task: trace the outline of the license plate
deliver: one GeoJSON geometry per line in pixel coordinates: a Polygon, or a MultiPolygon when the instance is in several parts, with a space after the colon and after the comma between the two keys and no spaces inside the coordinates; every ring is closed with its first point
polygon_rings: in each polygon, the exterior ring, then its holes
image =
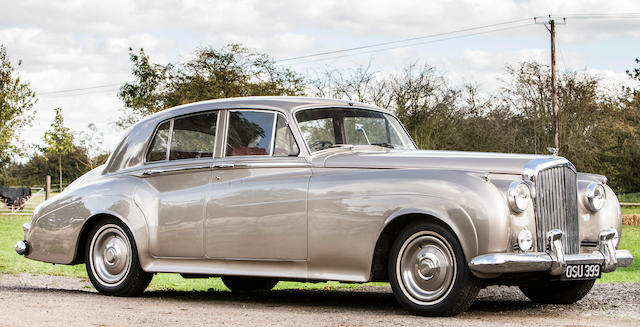
{"type": "Polygon", "coordinates": [[[595,279],[601,277],[601,268],[599,264],[568,264],[566,270],[561,279],[566,280],[576,280],[595,279]]]}

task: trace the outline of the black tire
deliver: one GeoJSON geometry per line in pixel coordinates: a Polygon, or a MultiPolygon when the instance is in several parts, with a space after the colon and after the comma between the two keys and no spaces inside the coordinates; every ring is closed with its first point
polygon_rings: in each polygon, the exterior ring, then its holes
{"type": "Polygon", "coordinates": [[[413,314],[425,316],[453,316],[466,310],[473,304],[481,287],[481,282],[471,273],[458,240],[450,230],[438,224],[431,222],[417,222],[406,226],[398,235],[394,241],[390,254],[388,270],[390,282],[395,298],[405,308],[413,314]]]}
{"type": "Polygon", "coordinates": [[[143,271],[139,262],[136,245],[133,236],[125,224],[117,219],[110,218],[101,220],[90,229],[85,248],[85,264],[89,279],[98,292],[105,295],[120,296],[140,296],[152,280],[153,274],[143,271]]]}
{"type": "Polygon", "coordinates": [[[582,281],[555,282],[543,285],[527,286],[519,286],[520,290],[533,302],[547,304],[572,304],[580,300],[586,296],[592,288],[596,280],[585,280],[582,281]]]}
{"type": "Polygon", "coordinates": [[[254,277],[225,276],[221,278],[223,282],[231,291],[236,292],[268,291],[272,289],[279,281],[275,279],[271,279],[254,277]]]}

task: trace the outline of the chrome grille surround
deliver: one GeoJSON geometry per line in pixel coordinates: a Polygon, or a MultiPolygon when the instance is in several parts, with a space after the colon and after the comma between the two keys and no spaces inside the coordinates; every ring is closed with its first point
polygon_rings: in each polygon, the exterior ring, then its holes
{"type": "Polygon", "coordinates": [[[563,158],[549,158],[547,159],[536,159],[529,162],[525,168],[523,175],[524,179],[531,183],[532,192],[536,221],[536,237],[539,251],[546,251],[549,247],[546,235],[551,229],[559,229],[565,233],[561,240],[566,254],[579,254],[580,250],[577,199],[577,173],[575,167],[567,160],[563,158]]]}

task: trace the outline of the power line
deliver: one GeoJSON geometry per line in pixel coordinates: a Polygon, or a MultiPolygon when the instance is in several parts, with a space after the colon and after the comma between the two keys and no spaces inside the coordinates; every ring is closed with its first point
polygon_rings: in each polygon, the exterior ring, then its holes
{"type": "Polygon", "coordinates": [[[89,87],[80,88],[70,89],[55,91],[51,91],[39,93],[36,94],[40,95],[51,95],[55,94],[72,92],[77,91],[81,91],[95,89],[110,87],[119,86],[123,83],[112,83],[114,84],[109,84],[93,86],[89,87]]]}
{"type": "MultiPolygon", "coordinates": [[[[571,19],[640,19],[640,13],[621,13],[599,14],[596,13],[592,14],[578,14],[538,16],[507,21],[503,22],[472,27],[451,31],[392,41],[378,43],[343,49],[335,50],[275,60],[276,63],[323,56],[360,50],[383,47],[382,48],[350,54],[294,63],[290,65],[295,65],[327,60],[331,60],[351,56],[384,51],[404,47],[408,47],[449,40],[459,38],[472,36],[528,26],[530,24],[524,24],[480,32],[454,36],[421,42],[395,46],[391,47],[384,47],[388,45],[407,43],[420,40],[438,37],[494,27],[513,24],[529,20],[544,19],[548,19],[561,16],[571,19]]],[[[47,96],[72,92],[113,87],[122,85],[122,83],[113,83],[81,88],[67,89],[37,93],[40,96],[47,96]]],[[[82,93],[76,95],[105,92],[101,91],[82,93]]]]}
{"type": "MultiPolygon", "coordinates": [[[[43,97],[50,98],[60,98],[64,97],[64,98],[84,95],[91,94],[96,94],[110,92],[117,90],[118,88],[111,88],[107,89],[100,89],[86,92],[69,94],[59,93],[51,95],[46,95],[43,97]]],[[[120,84],[119,84],[117,85],[122,85],[120,84]]]]}
{"type": "Polygon", "coordinates": [[[306,55],[276,60],[274,62],[279,62],[290,61],[326,55],[359,50],[394,44],[402,43],[424,39],[454,34],[493,27],[511,24],[533,19],[530,17],[526,18],[497,23],[473,27],[452,31],[439,33],[416,37],[393,41],[384,42],[349,48],[337,50],[329,51],[306,55]]]}
{"type": "MultiPolygon", "coordinates": [[[[276,63],[316,57],[359,50],[374,48],[388,45],[404,43],[442,36],[457,34],[470,31],[517,23],[533,19],[530,17],[497,23],[461,29],[453,31],[438,33],[416,37],[393,41],[384,42],[355,47],[300,56],[282,59],[274,60],[276,63]]],[[[526,24],[481,32],[455,36],[451,37],[410,44],[384,48],[347,55],[295,63],[291,65],[295,65],[319,61],[330,60],[354,55],[358,55],[383,51],[404,47],[414,46],[443,41],[462,37],[466,37],[488,33],[526,26],[530,24],[526,24]]],[[[122,85],[122,83],[116,83],[96,86],[38,93],[39,96],[47,96],[72,92],[118,86],[122,85]]],[[[100,91],[98,92],[89,92],[71,95],[68,96],[82,95],[95,93],[106,92],[100,91]]]]}
{"type": "Polygon", "coordinates": [[[347,57],[385,51],[395,49],[397,48],[410,47],[432,43],[455,39],[468,37],[502,31],[520,28],[528,26],[533,26],[530,24],[523,24],[519,25],[485,31],[454,36],[421,42],[404,45],[395,46],[361,52],[356,53],[337,56],[327,58],[323,58],[312,60],[300,62],[289,64],[292,65],[304,64],[322,61],[331,60],[347,57]]]}

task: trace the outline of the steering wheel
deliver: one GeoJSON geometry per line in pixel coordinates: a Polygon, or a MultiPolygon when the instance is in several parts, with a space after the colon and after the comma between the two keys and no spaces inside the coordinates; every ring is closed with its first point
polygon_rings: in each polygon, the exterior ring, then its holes
{"type": "Polygon", "coordinates": [[[313,147],[320,145],[322,146],[321,149],[324,149],[333,145],[334,143],[330,141],[326,140],[321,140],[314,142],[308,146],[311,148],[315,148],[313,147]]]}

